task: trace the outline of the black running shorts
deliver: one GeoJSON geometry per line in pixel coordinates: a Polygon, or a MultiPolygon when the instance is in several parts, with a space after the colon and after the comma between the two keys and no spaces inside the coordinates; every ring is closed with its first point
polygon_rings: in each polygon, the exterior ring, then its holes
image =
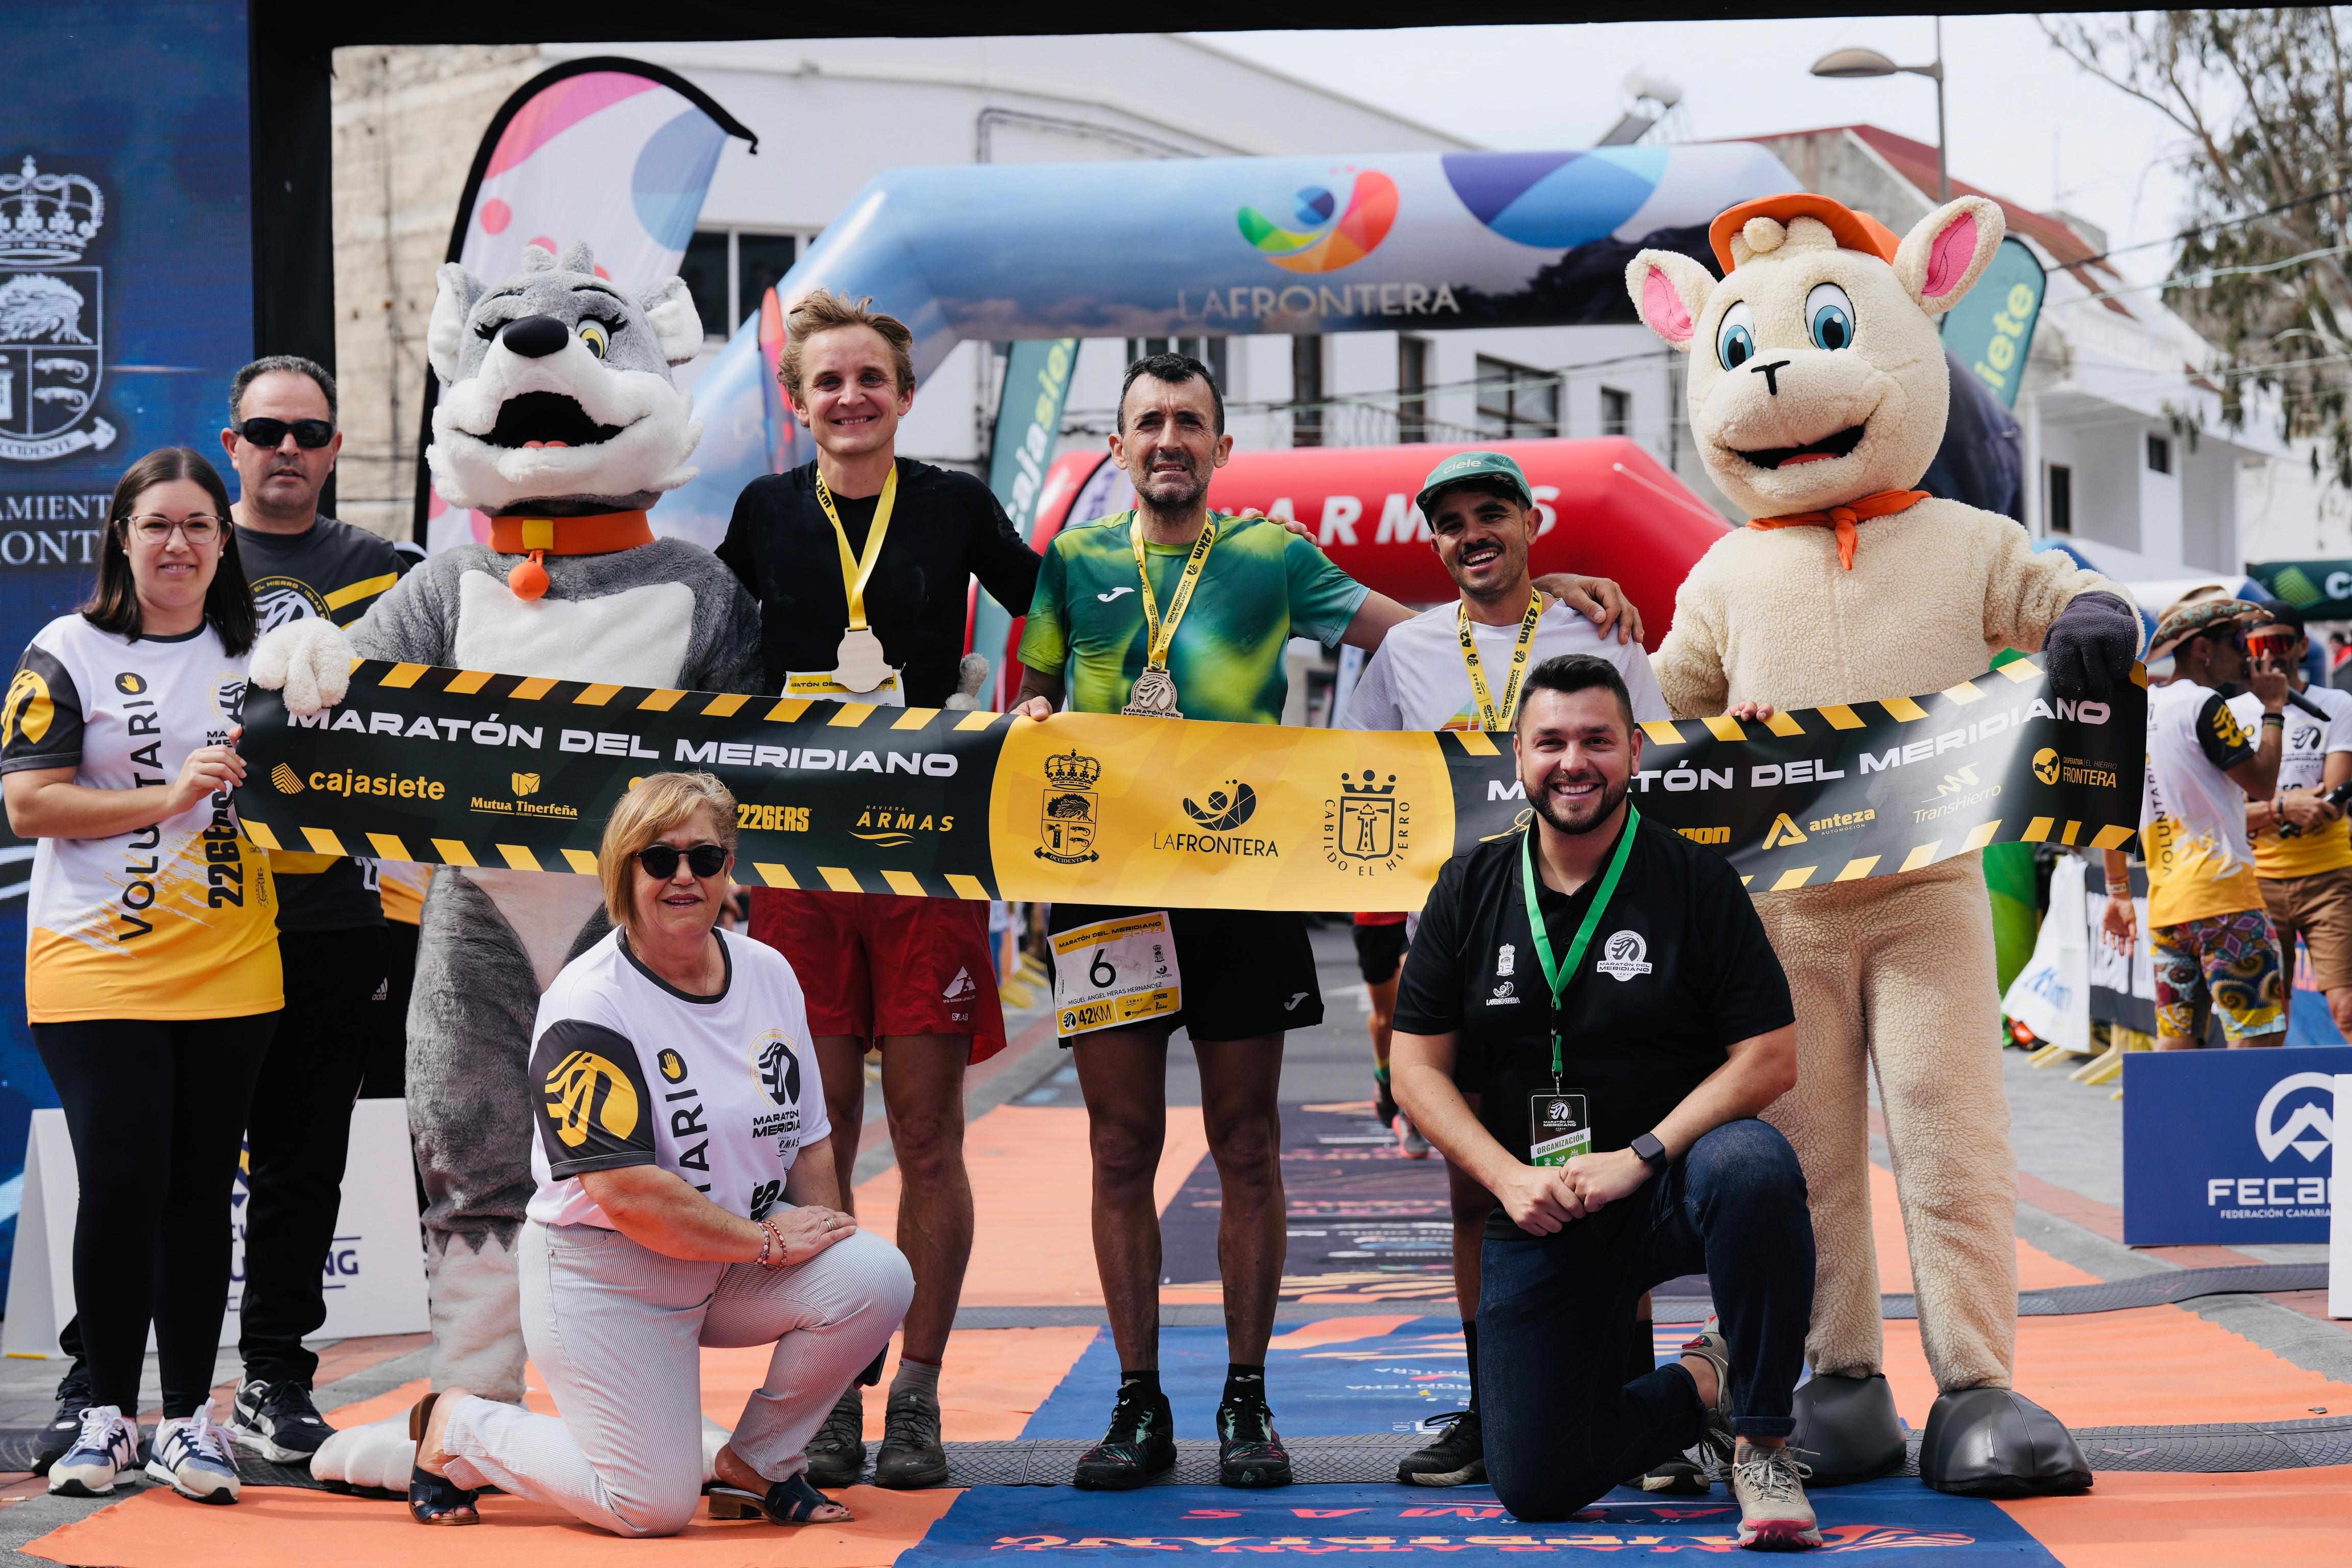
{"type": "MultiPolygon", "coordinates": [[[[1272,1035],[1320,1024],[1324,1015],[1314,956],[1303,914],[1277,910],[1167,910],[1177,952],[1181,1003],[1177,1012],[1152,1019],[1154,1026],[1184,1026],[1193,1040],[1213,1042],[1272,1035]]],[[[1103,906],[1055,904],[1051,909],[1047,930],[1055,935],[1082,926],[1146,911],[1103,906]]],[[[1062,1037],[1066,1048],[1087,1036],[1062,1037]]]]}

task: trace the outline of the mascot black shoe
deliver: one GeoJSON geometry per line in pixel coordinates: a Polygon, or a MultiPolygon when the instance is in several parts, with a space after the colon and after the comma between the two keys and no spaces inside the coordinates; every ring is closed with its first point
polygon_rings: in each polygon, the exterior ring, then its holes
{"type": "Polygon", "coordinates": [[[1930,1411],[1920,1457],[1921,1478],[1937,1490],[1958,1495],[2007,1498],[2080,1493],[2094,1483],[2090,1468],[2070,1432],[2055,1416],[2010,1388],[1980,1387],[1942,1394],[1930,1411]]]}
{"type": "Polygon", "coordinates": [[[1866,1376],[1816,1374],[1797,1390],[1792,1400],[1796,1428],[1790,1439],[1790,1447],[1804,1451],[1812,1471],[1807,1484],[1813,1488],[1849,1485],[1891,1474],[1901,1468],[1906,1459],[1906,1435],[1884,1373],[1866,1376]]]}

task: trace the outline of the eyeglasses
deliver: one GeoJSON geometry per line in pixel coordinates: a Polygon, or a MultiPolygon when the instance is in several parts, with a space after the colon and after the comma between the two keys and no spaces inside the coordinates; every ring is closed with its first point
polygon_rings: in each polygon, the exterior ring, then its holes
{"type": "Polygon", "coordinates": [[[300,419],[290,422],[268,417],[253,417],[235,427],[242,438],[256,447],[275,449],[281,446],[288,434],[291,432],[299,448],[315,449],[325,447],[335,434],[331,420],[300,419]]]}
{"type": "Polygon", "coordinates": [[[225,520],[212,514],[196,513],[177,521],[160,514],[142,514],[126,520],[126,528],[146,544],[159,547],[166,543],[175,530],[181,532],[190,545],[200,548],[218,542],[224,536],[227,526],[225,520]]]}
{"type": "Polygon", "coordinates": [[[670,844],[656,844],[640,850],[635,857],[646,874],[655,879],[666,881],[674,877],[683,858],[696,878],[707,879],[719,874],[727,863],[728,852],[723,846],[706,842],[683,851],[670,844]]]}

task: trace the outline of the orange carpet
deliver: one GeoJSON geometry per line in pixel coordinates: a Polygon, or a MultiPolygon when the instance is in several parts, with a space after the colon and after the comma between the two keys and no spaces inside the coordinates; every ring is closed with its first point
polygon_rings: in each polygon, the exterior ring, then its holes
{"type": "Polygon", "coordinates": [[[2220,1475],[2105,1474],[2088,1496],[2034,1500],[2000,1504],[2068,1568],[2209,1568],[2217,1563],[2244,1564],[2248,1568],[2334,1568],[2352,1560],[2352,1466],[2290,1471],[2220,1475]]]}

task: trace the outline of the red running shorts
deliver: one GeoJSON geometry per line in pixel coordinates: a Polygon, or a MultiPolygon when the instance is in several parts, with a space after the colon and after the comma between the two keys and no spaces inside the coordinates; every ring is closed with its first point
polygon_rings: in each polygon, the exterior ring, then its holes
{"type": "Polygon", "coordinates": [[[1003,1017],[991,955],[987,903],[970,900],[754,888],[750,892],[750,935],[781,952],[790,962],[805,994],[811,1029],[817,1037],[852,1037],[874,1042],[889,1036],[935,1035],[971,1037],[970,1063],[983,1061],[1005,1047],[1003,1017]]]}

